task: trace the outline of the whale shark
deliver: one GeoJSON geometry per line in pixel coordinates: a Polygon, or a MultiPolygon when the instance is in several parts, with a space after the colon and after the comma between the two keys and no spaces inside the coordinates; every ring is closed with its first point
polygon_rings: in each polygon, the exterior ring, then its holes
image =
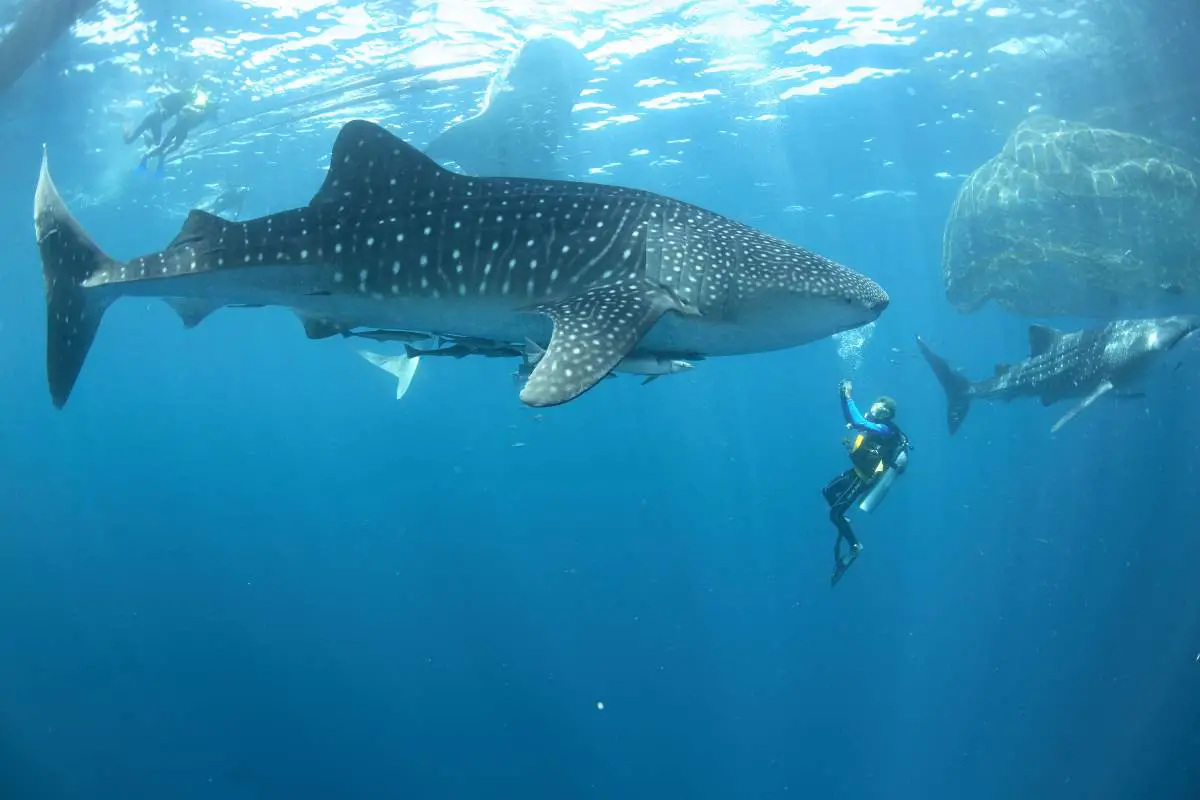
{"type": "Polygon", "coordinates": [[[198,210],[191,211],[177,236],[162,250],[121,262],[107,256],[73,217],[54,186],[45,149],[34,201],[34,227],[44,273],[47,311],[47,375],[52,402],[61,409],[73,390],[106,309],[121,296],[159,297],[186,311],[191,325],[224,306],[282,306],[294,310],[312,338],[364,327],[515,343],[534,342],[546,349],[518,396],[527,406],[542,407],[566,403],[588,391],[630,354],[684,359],[757,353],[793,347],[874,321],[889,306],[888,294],[873,280],[836,262],[700,207],[649,192],[607,185],[567,181],[471,177],[451,172],[372,121],[346,122],[336,136],[324,181],[308,205],[237,222],[198,210]]]}
{"type": "Polygon", "coordinates": [[[489,82],[480,110],[474,115],[452,125],[435,137],[424,149],[425,154],[442,163],[454,165],[473,175],[504,175],[510,177],[545,178],[562,177],[563,167],[559,152],[571,130],[570,115],[592,73],[591,63],[575,46],[556,36],[543,36],[528,40],[489,82]]]}
{"type": "Polygon", "coordinates": [[[953,368],[918,336],[918,347],[946,393],[948,428],[951,436],[959,429],[969,410],[972,399],[997,399],[1005,401],[1023,397],[1038,397],[1045,407],[1064,400],[1080,398],[1079,402],[1054,423],[1050,431],[1054,433],[1105,394],[1128,394],[1141,382],[1152,367],[1200,326],[1200,315],[1178,315],[1158,318],[1117,320],[1103,326],[1067,333],[1041,324],[1029,327],[1030,357],[1018,363],[996,365],[994,377],[973,383],[953,368]]]}

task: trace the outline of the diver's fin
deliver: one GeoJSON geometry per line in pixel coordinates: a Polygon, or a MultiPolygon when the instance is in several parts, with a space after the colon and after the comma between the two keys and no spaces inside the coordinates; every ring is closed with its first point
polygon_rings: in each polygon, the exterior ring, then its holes
{"type": "Polygon", "coordinates": [[[968,413],[971,399],[970,395],[971,385],[968,379],[953,369],[946,361],[931,350],[919,336],[915,338],[922,354],[934,372],[946,395],[947,401],[947,420],[949,432],[952,436],[958,429],[968,413]]]}
{"type": "Polygon", "coordinates": [[[210,314],[223,307],[221,302],[203,299],[183,298],[165,298],[165,302],[178,314],[186,328],[194,328],[210,314]]]}
{"type": "Polygon", "coordinates": [[[1051,428],[1051,434],[1056,432],[1081,412],[1093,404],[1099,398],[1114,388],[1112,382],[1106,379],[1089,395],[1059,419],[1051,428]]]}
{"type": "Polygon", "coordinates": [[[1062,336],[1062,332],[1052,327],[1037,324],[1029,326],[1030,357],[1035,357],[1043,354],[1054,347],[1062,336]]]}
{"type": "Polygon", "coordinates": [[[47,341],[46,358],[48,385],[55,407],[62,409],[76,382],[99,327],[103,314],[114,298],[113,291],[86,287],[86,281],[118,264],[101,250],[73,217],[57,191],[49,172],[45,147],[34,199],[34,217],[35,233],[43,268],[47,314],[47,341]]]}
{"type": "Polygon", "coordinates": [[[860,551],[852,548],[850,552],[844,559],[839,559],[832,574],[830,583],[831,587],[836,587],[844,575],[856,560],[860,551]]]}
{"type": "Polygon", "coordinates": [[[359,355],[369,362],[395,376],[397,380],[396,399],[400,400],[405,396],[415,375],[420,360],[419,356],[396,355],[392,356],[381,354],[366,350],[358,350],[359,355]]]}

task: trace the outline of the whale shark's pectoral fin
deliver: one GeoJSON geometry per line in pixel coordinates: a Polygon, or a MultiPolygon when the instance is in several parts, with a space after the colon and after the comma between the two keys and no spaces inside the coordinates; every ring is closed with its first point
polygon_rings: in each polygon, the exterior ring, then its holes
{"type": "Polygon", "coordinates": [[[415,375],[420,359],[420,355],[386,355],[366,350],[358,350],[359,355],[369,362],[395,376],[397,380],[396,399],[400,400],[405,396],[415,375]]]}
{"type": "Polygon", "coordinates": [[[1059,419],[1051,428],[1051,433],[1055,433],[1062,427],[1076,416],[1095,402],[1099,398],[1114,388],[1110,380],[1104,380],[1094,391],[1059,419]]]}
{"type": "Polygon", "coordinates": [[[520,395],[521,402],[534,407],[552,406],[568,402],[591,388],[613,370],[635,347],[640,340],[666,311],[673,310],[687,314],[699,313],[684,305],[670,291],[639,281],[633,281],[593,287],[584,293],[557,303],[536,305],[527,310],[548,315],[555,325],[548,347],[537,363],[520,395]]]}

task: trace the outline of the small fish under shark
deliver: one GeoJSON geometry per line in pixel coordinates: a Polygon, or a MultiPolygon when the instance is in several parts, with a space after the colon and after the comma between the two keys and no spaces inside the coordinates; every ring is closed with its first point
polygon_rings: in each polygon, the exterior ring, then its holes
{"type": "Polygon", "coordinates": [[[974,399],[1000,399],[1006,401],[1022,397],[1039,397],[1044,407],[1067,399],[1082,398],[1052,426],[1051,432],[1055,432],[1104,395],[1127,393],[1141,381],[1154,364],[1164,361],[1164,356],[1200,327],[1200,315],[1179,315],[1159,318],[1119,320],[1100,327],[1067,333],[1042,325],[1029,327],[1030,357],[1019,363],[997,365],[994,377],[973,383],[955,370],[918,336],[917,345],[947,394],[947,426],[952,436],[962,424],[974,399]]]}
{"type": "MultiPolygon", "coordinates": [[[[405,342],[405,354],[386,354],[363,349],[357,351],[365,360],[397,378],[396,400],[403,399],[411,385],[422,357],[427,356],[461,358],[468,356],[479,356],[493,358],[514,357],[522,359],[512,376],[518,386],[523,385],[544,353],[543,348],[528,340],[523,348],[501,343],[467,339],[435,339],[433,348],[419,348],[410,343],[429,338],[410,332],[397,332],[403,335],[394,338],[405,342]],[[450,346],[439,346],[447,341],[450,346]]],[[[644,376],[643,385],[648,384],[660,376],[674,374],[692,369],[694,365],[688,361],[647,356],[629,356],[618,363],[607,377],[614,378],[619,372],[644,376]]],[[[387,340],[394,337],[383,337],[377,335],[391,332],[376,331],[366,337],[387,340]]]]}
{"type": "Polygon", "coordinates": [[[176,238],[163,250],[123,262],[107,257],[72,216],[55,188],[44,152],[34,205],[34,222],[46,285],[48,382],[54,406],[62,408],[71,394],[106,309],[121,296],[165,297],[191,325],[216,309],[232,305],[289,307],[302,319],[310,336],[332,335],[360,327],[475,338],[498,342],[535,342],[546,349],[518,395],[527,406],[542,407],[566,403],[590,389],[630,355],[677,359],[757,353],[797,346],[875,321],[890,303],[886,292],[869,278],[821,256],[694,205],[649,192],[599,184],[549,180],[468,177],[449,171],[373,122],[355,120],[339,129],[323,184],[308,205],[236,223],[193,209],[176,238]]]}

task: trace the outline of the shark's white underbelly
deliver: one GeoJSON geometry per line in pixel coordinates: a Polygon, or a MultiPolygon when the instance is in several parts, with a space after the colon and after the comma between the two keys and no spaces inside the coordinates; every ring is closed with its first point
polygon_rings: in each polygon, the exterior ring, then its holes
{"type": "MultiPolygon", "coordinates": [[[[303,315],[348,327],[377,328],[476,338],[520,344],[528,339],[546,348],[553,329],[548,315],[525,311],[538,300],[527,296],[463,295],[451,294],[438,297],[345,292],[344,287],[331,287],[317,275],[294,269],[285,275],[268,266],[251,272],[241,271],[118,284],[112,288],[124,294],[148,297],[177,297],[200,301],[215,307],[230,305],[256,305],[288,307],[303,315]],[[244,279],[251,274],[256,278],[252,283],[244,279]]],[[[833,328],[855,327],[859,320],[840,320],[838,306],[819,300],[806,302],[793,299],[787,304],[761,303],[752,308],[737,309],[739,319],[753,319],[753,325],[725,319],[714,309],[694,316],[668,311],[641,340],[637,352],[702,356],[735,355],[785,349],[828,336],[833,328]]]]}

